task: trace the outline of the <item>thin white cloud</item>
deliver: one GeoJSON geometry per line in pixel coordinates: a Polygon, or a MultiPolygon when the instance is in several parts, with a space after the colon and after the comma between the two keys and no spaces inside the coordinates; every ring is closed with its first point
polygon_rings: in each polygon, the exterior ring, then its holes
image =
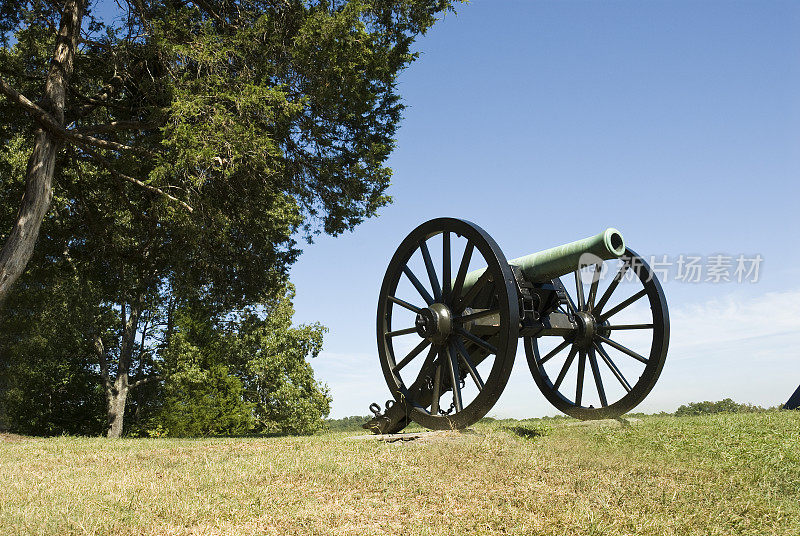
{"type": "Polygon", "coordinates": [[[671,313],[672,336],[671,349],[680,349],[682,354],[686,352],[685,358],[702,358],[702,353],[693,350],[706,346],[730,345],[756,338],[769,338],[784,335],[794,336],[800,338],[800,290],[784,292],[771,292],[753,299],[744,298],[733,295],[699,304],[687,304],[671,313]]]}

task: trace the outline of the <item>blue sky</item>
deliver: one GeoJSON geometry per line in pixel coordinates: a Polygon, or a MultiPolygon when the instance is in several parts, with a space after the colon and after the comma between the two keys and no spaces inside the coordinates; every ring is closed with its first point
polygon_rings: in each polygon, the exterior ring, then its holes
{"type": "MultiPolygon", "coordinates": [[[[390,398],[377,359],[374,330],[377,295],[388,260],[403,237],[421,222],[443,215],[469,219],[489,231],[510,258],[592,235],[611,225],[621,230],[628,244],[643,255],[762,255],[758,283],[663,282],[672,318],[671,350],[661,379],[640,410],[670,411],[688,401],[725,398],[768,405],[783,403],[800,383],[800,262],[797,207],[800,194],[800,6],[797,2],[580,2],[476,0],[438,23],[417,45],[422,57],[401,76],[399,88],[408,106],[391,160],[393,204],[351,233],[335,238],[321,237],[306,249],[291,273],[297,287],[296,322],[320,321],[330,328],[322,355],[311,361],[318,378],[328,384],[334,397],[332,417],[366,413],[369,403],[390,398]]],[[[520,417],[557,414],[536,389],[520,350],[510,384],[490,415],[520,417]]]]}

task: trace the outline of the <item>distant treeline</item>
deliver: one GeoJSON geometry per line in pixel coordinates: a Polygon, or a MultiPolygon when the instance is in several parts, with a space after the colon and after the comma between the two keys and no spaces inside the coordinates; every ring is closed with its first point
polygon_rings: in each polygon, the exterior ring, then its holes
{"type": "Polygon", "coordinates": [[[336,432],[355,431],[362,430],[362,425],[371,419],[371,416],[350,416],[338,419],[326,419],[324,429],[326,431],[336,432]]]}
{"type": "MultiPolygon", "coordinates": [[[[626,416],[632,417],[649,415],[678,416],[692,416],[723,413],[754,413],[780,409],[781,406],[770,407],[766,408],[761,406],[744,403],[738,403],[729,398],[714,402],[712,401],[693,402],[680,406],[674,413],[660,412],[652,414],[638,413],[631,413],[626,416]]],[[[328,419],[325,423],[325,430],[332,432],[362,431],[362,425],[373,417],[369,416],[350,416],[339,419],[328,419]]],[[[479,422],[514,422],[519,419],[498,419],[490,417],[485,417],[479,422]]],[[[555,415],[557,416],[537,418],[537,420],[553,420],[570,419],[565,415],[555,415]]]]}
{"type": "Polygon", "coordinates": [[[779,409],[781,406],[766,408],[760,406],[743,403],[738,403],[728,397],[720,401],[714,402],[709,401],[695,402],[680,406],[674,413],[675,416],[687,416],[711,414],[724,413],[751,413],[779,409]]]}

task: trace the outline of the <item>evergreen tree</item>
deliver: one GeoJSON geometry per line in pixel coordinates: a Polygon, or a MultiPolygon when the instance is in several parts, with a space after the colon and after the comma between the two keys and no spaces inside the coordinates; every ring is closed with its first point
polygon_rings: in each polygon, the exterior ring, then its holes
{"type": "MultiPolygon", "coordinates": [[[[322,232],[334,235],[352,228],[386,204],[390,172],[386,165],[402,109],[396,89],[396,75],[415,58],[411,45],[451,3],[446,0],[257,1],[235,0],[197,2],[142,0],[118,3],[123,10],[114,23],[96,19],[84,0],[30,2],[1,0],[0,7],[0,169],[0,302],[4,302],[32,255],[38,274],[30,274],[29,284],[40,284],[50,265],[73,268],[81,285],[90,289],[95,312],[83,345],[91,344],[105,403],[109,437],[121,436],[128,396],[161,379],[153,358],[173,334],[172,313],[179,304],[198,299],[218,316],[258,303],[284,288],[288,268],[299,253],[294,237],[322,232]],[[99,320],[110,314],[116,318],[109,326],[99,320]]],[[[259,418],[267,422],[274,417],[269,411],[259,418]]]]}
{"type": "Polygon", "coordinates": [[[207,311],[187,310],[178,313],[174,333],[164,354],[162,369],[165,377],[161,397],[163,401],[153,416],[145,421],[145,430],[156,430],[167,435],[198,436],[257,434],[309,434],[320,430],[330,409],[330,398],[326,387],[317,382],[307,358],[317,356],[322,347],[323,327],[318,324],[293,327],[292,287],[288,287],[286,292],[262,304],[215,319],[207,315],[207,311]]]}

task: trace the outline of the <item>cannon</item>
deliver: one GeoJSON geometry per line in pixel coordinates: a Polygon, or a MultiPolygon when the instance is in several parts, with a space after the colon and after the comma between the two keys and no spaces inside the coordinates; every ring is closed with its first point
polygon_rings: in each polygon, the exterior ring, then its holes
{"type": "Polygon", "coordinates": [[[431,429],[462,429],[475,423],[490,411],[507,385],[521,338],[531,375],[544,397],[561,412],[582,420],[616,418],[637,406],[653,388],[665,363],[669,339],[669,315],[663,291],[650,265],[626,245],[621,233],[611,227],[598,235],[508,261],[495,241],[479,225],[457,218],[437,218],[419,225],[400,244],[388,265],[380,291],[377,312],[377,341],[380,364],[392,397],[383,412],[376,403],[370,407],[375,416],[363,427],[375,433],[397,433],[412,421],[431,429]]]}

